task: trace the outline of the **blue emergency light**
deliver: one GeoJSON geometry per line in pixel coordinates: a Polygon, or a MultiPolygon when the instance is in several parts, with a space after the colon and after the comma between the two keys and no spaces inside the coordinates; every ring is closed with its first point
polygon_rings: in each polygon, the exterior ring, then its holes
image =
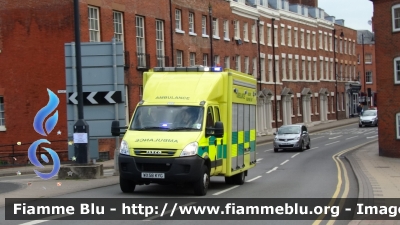
{"type": "Polygon", "coordinates": [[[224,68],[220,67],[216,67],[198,66],[194,66],[192,67],[154,67],[153,70],[155,72],[210,72],[222,72],[224,68]]]}

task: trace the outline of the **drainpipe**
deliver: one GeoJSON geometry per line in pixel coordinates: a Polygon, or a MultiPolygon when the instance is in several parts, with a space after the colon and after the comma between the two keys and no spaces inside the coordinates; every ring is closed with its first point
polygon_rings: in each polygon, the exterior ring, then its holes
{"type": "Polygon", "coordinates": [[[172,65],[170,66],[174,66],[174,46],[173,42],[174,44],[173,37],[173,26],[172,17],[173,19],[172,14],[172,0],[169,0],[170,16],[170,33],[171,49],[171,63],[172,65]]]}
{"type": "Polygon", "coordinates": [[[257,74],[258,72],[259,89],[260,91],[262,90],[261,77],[261,61],[260,44],[260,31],[259,27],[260,25],[260,21],[261,20],[257,19],[257,33],[258,39],[257,43],[258,53],[258,69],[257,74]]]}
{"type": "Polygon", "coordinates": [[[272,61],[273,68],[274,86],[274,92],[275,110],[275,122],[276,130],[278,129],[278,125],[277,108],[277,96],[276,94],[277,90],[276,86],[277,80],[276,76],[275,59],[275,30],[274,23],[275,19],[273,17],[272,20],[272,41],[273,59],[273,63],[272,61]]]}

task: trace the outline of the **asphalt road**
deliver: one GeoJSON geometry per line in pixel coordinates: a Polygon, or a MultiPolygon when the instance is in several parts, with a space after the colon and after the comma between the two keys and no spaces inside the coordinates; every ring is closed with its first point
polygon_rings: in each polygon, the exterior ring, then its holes
{"type": "MultiPolygon", "coordinates": [[[[258,165],[250,171],[245,184],[240,186],[230,185],[225,185],[223,177],[212,177],[207,197],[211,202],[213,198],[320,198],[358,198],[358,188],[356,179],[350,165],[343,156],[343,151],[372,140],[377,140],[378,128],[360,128],[355,124],[349,126],[312,134],[311,139],[311,149],[302,152],[288,151],[273,152],[271,142],[257,147],[258,165]]],[[[137,186],[133,194],[125,194],[120,191],[119,185],[115,185],[64,195],[58,197],[65,198],[159,198],[165,197],[178,199],[188,203],[195,201],[198,197],[194,196],[190,187],[165,186],[157,185],[137,186]]],[[[171,221],[160,220],[160,217],[154,217],[149,221],[107,221],[103,220],[83,222],[88,225],[129,224],[189,224],[242,224],[247,223],[254,224],[334,224],[327,220],[319,221],[238,221],[206,221],[202,220],[192,221],[175,220],[171,221]]],[[[64,225],[82,224],[83,221],[68,220],[48,221],[39,221],[6,221],[6,225],[32,225],[36,224],[47,225],[64,225]]],[[[0,225],[4,220],[4,208],[0,208],[0,225]]],[[[346,224],[350,221],[336,221],[335,224],[346,224]]]]}

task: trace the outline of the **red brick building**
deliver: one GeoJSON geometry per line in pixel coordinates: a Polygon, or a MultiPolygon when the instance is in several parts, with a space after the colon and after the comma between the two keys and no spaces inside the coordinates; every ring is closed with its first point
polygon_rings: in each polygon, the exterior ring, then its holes
{"type": "Polygon", "coordinates": [[[376,43],[376,71],[379,76],[377,76],[378,107],[379,127],[379,153],[381,156],[400,157],[400,102],[396,99],[400,92],[400,5],[400,0],[373,0],[374,10],[373,24],[376,43]]]}
{"type": "Polygon", "coordinates": [[[376,68],[375,42],[375,38],[374,33],[367,30],[358,30],[357,32],[358,34],[356,50],[357,54],[357,80],[360,80],[361,88],[360,99],[366,107],[377,107],[378,105],[377,96],[377,90],[376,81],[377,77],[376,68]],[[370,89],[370,99],[364,97],[368,96],[368,89],[370,89]],[[368,99],[368,106],[366,101],[368,99]]]}
{"type": "MultiPolygon", "coordinates": [[[[142,92],[142,72],[156,66],[172,66],[217,65],[238,70],[252,75],[259,80],[258,135],[266,135],[272,132],[273,128],[282,124],[305,123],[311,126],[316,123],[348,117],[348,99],[345,88],[345,84],[355,79],[357,58],[355,43],[357,32],[344,26],[344,22],[326,14],[323,9],[318,8],[317,0],[297,0],[283,1],[279,0],[259,1],[231,0],[194,1],[176,0],[115,0],[111,1],[93,0],[80,0],[81,42],[111,41],[113,37],[124,43],[125,57],[125,80],[127,92],[127,118],[132,114],[142,92]]],[[[52,148],[60,153],[67,150],[66,95],[56,91],[65,89],[64,43],[74,42],[73,0],[47,0],[26,2],[7,0],[0,3],[0,72],[0,146],[11,145],[0,148],[0,152],[7,156],[15,152],[26,152],[29,144],[42,137],[34,131],[32,124],[37,111],[47,104],[46,91],[48,87],[60,97],[60,103],[57,109],[59,113],[59,121],[55,129],[62,134],[53,132],[46,138],[52,142],[52,148]],[[14,146],[18,141],[28,145],[14,146]]],[[[113,151],[114,147],[113,141],[101,140],[99,151],[113,151]]]]}

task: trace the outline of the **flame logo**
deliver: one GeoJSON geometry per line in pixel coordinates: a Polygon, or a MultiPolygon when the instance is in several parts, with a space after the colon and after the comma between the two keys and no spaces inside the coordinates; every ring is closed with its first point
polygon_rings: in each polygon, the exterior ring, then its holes
{"type": "MultiPolygon", "coordinates": [[[[42,125],[46,117],[54,110],[55,110],[59,103],[59,99],[58,98],[51,90],[47,89],[49,96],[49,101],[47,105],[40,110],[39,110],[34,119],[34,121],[33,125],[36,132],[44,136],[48,136],[47,135],[43,129],[43,125],[42,125]]],[[[48,134],[52,131],[57,123],[58,119],[58,111],[56,111],[53,116],[52,116],[46,121],[45,126],[46,130],[48,134]]]]}
{"type": "MultiPolygon", "coordinates": [[[[49,101],[47,105],[37,112],[36,117],[35,115],[33,126],[36,132],[44,136],[46,136],[51,133],[58,121],[58,110],[51,116],[48,119],[45,123],[46,133],[43,128],[43,124],[46,118],[50,113],[56,109],[59,103],[59,99],[51,90],[47,89],[49,97],[49,101]]],[[[43,147],[50,155],[52,158],[54,163],[54,167],[50,173],[42,173],[36,170],[33,171],[41,178],[46,180],[51,178],[55,176],[58,172],[60,168],[60,160],[58,155],[53,149],[43,147]]],[[[40,139],[31,144],[28,150],[28,157],[32,164],[37,167],[44,168],[44,167],[39,161],[36,157],[36,151],[39,144],[45,143],[52,144],[48,140],[44,139],[40,139]]],[[[48,157],[42,153],[41,155],[42,160],[48,163],[49,161],[48,157]]]]}
{"type": "MultiPolygon", "coordinates": [[[[46,180],[51,178],[57,174],[60,168],[60,160],[56,152],[52,149],[43,147],[50,155],[52,158],[54,162],[54,166],[51,172],[49,173],[42,173],[36,170],[33,171],[41,178],[46,180]]],[[[28,152],[28,158],[30,159],[31,163],[37,167],[44,168],[44,167],[39,161],[36,157],[36,151],[39,144],[46,143],[51,144],[50,142],[44,139],[41,139],[36,141],[29,147],[28,152]]],[[[43,154],[41,154],[41,158],[48,164],[49,160],[47,156],[43,154]]]]}

